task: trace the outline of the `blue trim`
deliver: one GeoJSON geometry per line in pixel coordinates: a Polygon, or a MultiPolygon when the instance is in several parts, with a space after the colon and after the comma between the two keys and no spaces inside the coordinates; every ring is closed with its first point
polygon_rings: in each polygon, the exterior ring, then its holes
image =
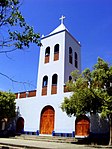
{"type": "Polygon", "coordinates": [[[29,135],[33,135],[33,132],[29,132],[29,135]]]}
{"type": "Polygon", "coordinates": [[[23,128],[20,133],[23,134],[24,134],[24,128],[23,128]]]}
{"type": "MultiPolygon", "coordinates": [[[[74,131],[71,133],[65,133],[52,131],[52,136],[56,136],[65,137],[75,137],[75,132],[74,131]]],[[[22,134],[31,135],[37,135],[38,137],[39,133],[39,130],[35,131],[37,132],[27,131],[22,131],[22,134]]]]}
{"type": "Polygon", "coordinates": [[[52,136],[55,136],[55,131],[52,131],[52,136]]]}
{"type": "Polygon", "coordinates": [[[53,131],[52,134],[52,136],[56,136],[65,137],[75,137],[75,132],[74,131],[71,133],[65,133],[57,132],[53,131]]]}
{"type": "Polygon", "coordinates": [[[37,135],[37,132],[27,131],[25,131],[21,134],[32,135],[37,135]]]}
{"type": "Polygon", "coordinates": [[[39,135],[39,130],[37,130],[36,133],[36,135],[39,135]]]}
{"type": "Polygon", "coordinates": [[[24,134],[28,134],[27,131],[24,131],[24,134]]]}
{"type": "Polygon", "coordinates": [[[70,135],[67,133],[65,133],[65,137],[68,137],[70,135]]]}
{"type": "Polygon", "coordinates": [[[75,137],[75,131],[72,132],[72,137],[75,137]]]}

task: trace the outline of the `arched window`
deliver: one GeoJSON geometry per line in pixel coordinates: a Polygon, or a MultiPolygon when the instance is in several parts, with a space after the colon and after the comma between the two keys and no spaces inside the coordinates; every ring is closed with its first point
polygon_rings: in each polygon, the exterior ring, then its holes
{"type": "Polygon", "coordinates": [[[50,55],[50,47],[47,47],[45,51],[45,63],[49,63],[50,55]]]}
{"type": "Polygon", "coordinates": [[[69,63],[73,64],[72,63],[72,49],[73,48],[69,47],[69,63]]]}
{"type": "Polygon", "coordinates": [[[55,73],[52,77],[52,83],[51,94],[56,94],[57,92],[57,87],[58,75],[56,74],[55,73]]]}
{"type": "Polygon", "coordinates": [[[59,44],[56,44],[54,47],[54,61],[59,60],[59,44]]]}
{"type": "Polygon", "coordinates": [[[78,56],[76,52],[75,53],[75,57],[74,55],[75,63],[75,67],[78,68],[78,56]]]}
{"type": "Polygon", "coordinates": [[[48,80],[48,76],[44,76],[43,79],[43,87],[47,86],[48,80]]]}
{"type": "Polygon", "coordinates": [[[57,85],[57,76],[58,78],[57,74],[54,74],[52,77],[52,85],[57,85]]]}
{"type": "Polygon", "coordinates": [[[47,88],[48,80],[48,76],[44,76],[43,78],[42,87],[42,96],[45,95],[47,95],[47,88]]]}

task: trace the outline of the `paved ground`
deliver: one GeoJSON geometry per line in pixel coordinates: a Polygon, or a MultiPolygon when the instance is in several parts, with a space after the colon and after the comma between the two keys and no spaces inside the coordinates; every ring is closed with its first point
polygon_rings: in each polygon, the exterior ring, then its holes
{"type": "Polygon", "coordinates": [[[20,139],[4,138],[0,138],[0,143],[1,149],[22,149],[22,148],[26,149],[30,148],[28,149],[98,149],[102,148],[105,149],[110,148],[112,149],[112,147],[106,146],[96,146],[80,145],[76,144],[64,143],[48,142],[41,141],[25,140],[20,139]],[[10,146],[8,147],[5,146],[10,146]]]}

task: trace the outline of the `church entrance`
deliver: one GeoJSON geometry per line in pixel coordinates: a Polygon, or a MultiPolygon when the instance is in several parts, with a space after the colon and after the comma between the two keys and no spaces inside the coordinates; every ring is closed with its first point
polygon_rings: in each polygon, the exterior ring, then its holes
{"type": "Polygon", "coordinates": [[[52,132],[54,129],[54,124],[55,112],[53,107],[51,106],[48,106],[44,107],[41,113],[40,126],[40,134],[52,134],[52,132]]]}
{"type": "Polygon", "coordinates": [[[16,124],[16,132],[18,133],[22,133],[22,132],[24,129],[24,119],[21,117],[19,117],[16,124]]]}
{"type": "Polygon", "coordinates": [[[75,135],[78,136],[88,136],[90,131],[90,121],[88,117],[84,115],[82,116],[81,116],[76,119],[75,126],[75,135]]]}

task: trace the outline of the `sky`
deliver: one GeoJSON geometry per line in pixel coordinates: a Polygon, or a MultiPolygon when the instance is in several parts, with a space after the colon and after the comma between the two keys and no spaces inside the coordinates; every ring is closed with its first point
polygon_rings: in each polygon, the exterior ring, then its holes
{"type": "MultiPolygon", "coordinates": [[[[89,68],[92,70],[93,65],[97,62],[97,58],[100,57],[109,63],[109,65],[112,65],[112,0],[22,0],[22,4],[20,8],[22,15],[25,17],[26,21],[29,25],[34,27],[34,31],[38,33],[42,36],[42,34],[47,35],[60,25],[60,21],[59,19],[63,14],[65,17],[64,24],[69,31],[81,44],[81,69],[89,68]]],[[[0,72],[4,73],[13,79],[22,82],[26,82],[29,84],[24,84],[14,83],[8,79],[3,76],[0,76],[0,90],[4,91],[19,92],[30,90],[33,90],[37,88],[37,76],[38,70],[39,56],[40,48],[35,45],[31,45],[28,50],[20,51],[16,51],[11,53],[7,56],[2,54],[0,56],[0,72]]]]}

